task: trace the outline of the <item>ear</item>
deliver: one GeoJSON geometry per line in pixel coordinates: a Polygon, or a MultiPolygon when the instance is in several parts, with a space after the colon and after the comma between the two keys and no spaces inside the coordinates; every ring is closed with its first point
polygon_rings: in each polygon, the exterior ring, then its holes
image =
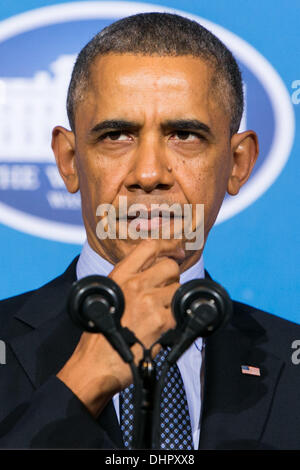
{"type": "Polygon", "coordinates": [[[79,187],[79,181],[78,174],[76,166],[75,157],[75,136],[73,132],[66,129],[60,126],[56,126],[52,132],[52,148],[55,156],[56,162],[58,169],[67,189],[70,193],[74,193],[78,191],[79,187]]]}
{"type": "Polygon", "coordinates": [[[231,195],[236,195],[249,178],[258,156],[259,150],[258,139],[256,133],[251,130],[240,133],[234,134],[231,139],[232,165],[231,174],[228,181],[227,191],[231,195]]]}

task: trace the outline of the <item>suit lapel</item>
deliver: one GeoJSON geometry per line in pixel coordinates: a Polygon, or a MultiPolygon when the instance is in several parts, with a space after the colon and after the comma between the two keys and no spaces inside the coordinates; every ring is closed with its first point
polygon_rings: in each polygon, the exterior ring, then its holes
{"type": "Polygon", "coordinates": [[[248,314],[243,314],[240,310],[239,304],[235,303],[235,310],[232,322],[206,340],[205,353],[205,363],[204,396],[199,449],[231,449],[256,448],[260,447],[260,442],[266,421],[267,421],[275,389],[283,363],[280,359],[267,352],[268,339],[266,331],[248,314]],[[241,373],[241,365],[253,366],[260,369],[260,377],[241,373]]]}
{"type": "MultiPolygon", "coordinates": [[[[82,331],[71,320],[67,312],[66,303],[72,282],[76,279],[75,270],[77,259],[75,259],[68,269],[63,275],[42,288],[34,292],[19,312],[15,316],[19,323],[18,328],[22,331],[9,342],[18,360],[31,382],[34,388],[38,388],[52,375],[56,375],[72,354],[80,338],[82,331]]],[[[111,400],[97,421],[116,444],[122,446],[122,439],[117,417],[111,400]]]]}

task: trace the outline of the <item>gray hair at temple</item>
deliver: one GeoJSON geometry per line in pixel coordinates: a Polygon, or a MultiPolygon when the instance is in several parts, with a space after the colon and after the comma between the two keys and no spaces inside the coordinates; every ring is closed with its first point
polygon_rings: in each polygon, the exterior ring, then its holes
{"type": "Polygon", "coordinates": [[[150,56],[180,56],[189,55],[203,59],[212,67],[213,73],[211,85],[212,91],[222,103],[231,116],[230,131],[231,136],[238,131],[244,107],[242,79],[238,65],[232,54],[224,44],[213,34],[197,22],[174,14],[153,12],[133,15],[117,21],[106,27],[92,38],[90,42],[82,49],[78,56],[74,66],[67,96],[67,111],[71,129],[75,132],[75,112],[77,104],[84,99],[85,92],[88,86],[90,67],[97,56],[111,54],[132,54],[150,56]]]}

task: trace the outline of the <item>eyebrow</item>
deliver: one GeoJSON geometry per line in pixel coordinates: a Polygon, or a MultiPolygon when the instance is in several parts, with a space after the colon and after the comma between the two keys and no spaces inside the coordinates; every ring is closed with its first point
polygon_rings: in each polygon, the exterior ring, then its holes
{"type": "Polygon", "coordinates": [[[136,122],[124,120],[105,120],[103,121],[98,123],[91,129],[90,134],[94,134],[107,129],[130,131],[138,129],[141,126],[136,122]]]}
{"type": "MultiPolygon", "coordinates": [[[[210,127],[204,123],[196,119],[176,119],[174,120],[170,120],[164,121],[161,125],[161,127],[164,131],[172,129],[174,130],[199,131],[203,131],[209,135],[213,136],[210,127]]],[[[113,119],[111,120],[105,120],[96,124],[91,130],[90,133],[92,135],[97,133],[101,131],[110,129],[120,131],[135,131],[141,128],[141,126],[138,122],[119,119],[113,119]]]]}
{"type": "Polygon", "coordinates": [[[165,130],[171,129],[182,130],[188,130],[203,131],[207,133],[212,135],[211,128],[210,130],[209,126],[202,122],[196,119],[179,119],[177,120],[169,120],[165,121],[162,125],[162,128],[165,130]]]}

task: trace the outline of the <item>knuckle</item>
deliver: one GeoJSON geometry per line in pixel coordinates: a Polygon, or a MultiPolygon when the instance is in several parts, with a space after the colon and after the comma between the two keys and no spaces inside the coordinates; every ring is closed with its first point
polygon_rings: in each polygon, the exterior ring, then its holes
{"type": "Polygon", "coordinates": [[[180,274],[180,268],[178,263],[174,260],[170,258],[167,258],[165,262],[168,273],[174,276],[175,277],[179,278],[180,274]]]}
{"type": "Polygon", "coordinates": [[[146,293],[144,293],[142,297],[143,306],[148,309],[152,308],[154,303],[154,295],[148,292],[146,293]]]}
{"type": "Polygon", "coordinates": [[[161,313],[156,316],[156,327],[159,332],[162,333],[175,326],[175,321],[173,316],[170,310],[170,308],[164,308],[161,312],[161,313]]]}
{"type": "Polygon", "coordinates": [[[137,277],[133,277],[128,280],[127,281],[124,287],[125,287],[125,290],[130,292],[131,293],[135,293],[139,292],[140,288],[140,283],[138,278],[137,277]]]}
{"type": "Polygon", "coordinates": [[[170,258],[168,259],[170,267],[175,271],[173,272],[177,272],[180,273],[180,271],[179,264],[173,259],[170,258]]]}
{"type": "Polygon", "coordinates": [[[156,310],[154,314],[152,315],[151,320],[151,329],[159,334],[163,332],[164,330],[165,325],[164,312],[160,312],[159,310],[156,310]]]}

